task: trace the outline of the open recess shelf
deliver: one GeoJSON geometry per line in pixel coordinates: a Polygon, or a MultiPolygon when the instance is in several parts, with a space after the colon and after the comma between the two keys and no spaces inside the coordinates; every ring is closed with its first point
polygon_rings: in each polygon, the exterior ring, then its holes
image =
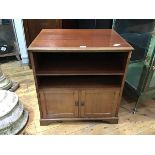
{"type": "Polygon", "coordinates": [[[38,86],[39,89],[54,88],[120,88],[121,86],[122,78],[123,77],[118,75],[112,76],[114,75],[99,76],[93,75],[95,76],[91,76],[85,75],[87,76],[37,76],[38,86]]]}
{"type": "Polygon", "coordinates": [[[127,55],[127,53],[120,53],[122,52],[115,53],[111,52],[107,53],[84,53],[80,52],[76,53],[77,52],[71,53],[50,53],[46,52],[40,53],[42,52],[38,53],[35,53],[36,71],[36,75],[44,76],[51,75],[101,75],[123,75],[125,70],[125,62],[127,55]]]}

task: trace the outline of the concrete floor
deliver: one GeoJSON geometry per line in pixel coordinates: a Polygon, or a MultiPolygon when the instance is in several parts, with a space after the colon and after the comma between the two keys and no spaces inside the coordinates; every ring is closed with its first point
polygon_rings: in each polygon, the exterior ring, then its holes
{"type": "Polygon", "coordinates": [[[27,110],[29,111],[29,121],[27,125],[21,134],[26,135],[62,135],[72,135],[70,134],[77,135],[115,135],[113,134],[120,135],[141,135],[148,134],[152,135],[155,134],[155,100],[151,100],[153,99],[142,101],[143,102],[139,105],[139,109],[138,113],[134,114],[130,113],[130,109],[132,108],[134,103],[129,103],[123,99],[122,98],[121,105],[119,112],[119,123],[117,124],[109,124],[101,122],[70,122],[54,123],[48,126],[40,126],[39,121],[39,112],[34,81],[32,70],[30,70],[28,66],[21,66],[19,62],[15,61],[14,62],[4,63],[6,64],[1,64],[2,71],[7,75],[13,80],[20,82],[20,87],[16,92],[22,102],[27,110]]]}

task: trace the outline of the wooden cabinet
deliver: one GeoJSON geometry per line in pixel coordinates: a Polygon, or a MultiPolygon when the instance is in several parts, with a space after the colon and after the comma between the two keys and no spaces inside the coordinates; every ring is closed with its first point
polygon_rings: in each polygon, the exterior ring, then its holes
{"type": "Polygon", "coordinates": [[[125,77],[127,70],[127,66],[130,58],[132,47],[113,30],[66,30],[52,30],[46,29],[41,31],[41,32],[28,48],[30,55],[34,75],[40,110],[41,120],[40,118],[41,125],[45,125],[57,120],[99,120],[108,121],[112,123],[118,123],[118,113],[125,77]]]}

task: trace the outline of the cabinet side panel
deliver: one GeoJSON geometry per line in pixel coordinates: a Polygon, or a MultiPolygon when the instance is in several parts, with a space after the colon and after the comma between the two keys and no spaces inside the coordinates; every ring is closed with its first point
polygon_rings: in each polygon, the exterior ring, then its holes
{"type": "Polygon", "coordinates": [[[40,107],[40,112],[42,117],[40,118],[45,119],[47,118],[47,108],[46,101],[45,97],[44,90],[40,90],[38,94],[39,97],[38,100],[40,107]]]}
{"type": "Polygon", "coordinates": [[[39,94],[38,85],[38,80],[37,79],[35,69],[36,71],[37,62],[35,62],[35,60],[34,56],[35,56],[33,52],[29,52],[31,62],[33,73],[35,83],[37,96],[38,100],[38,102],[40,113],[40,115],[41,119],[43,115],[41,114],[43,114],[42,111],[41,106],[41,102],[39,94]]]}
{"type": "Polygon", "coordinates": [[[123,90],[126,77],[128,69],[128,64],[129,64],[132,52],[133,51],[128,51],[128,55],[125,66],[125,72],[122,79],[121,88],[119,95],[118,102],[116,110],[115,116],[118,116],[118,113],[121,100],[122,96],[122,94],[123,90]]]}

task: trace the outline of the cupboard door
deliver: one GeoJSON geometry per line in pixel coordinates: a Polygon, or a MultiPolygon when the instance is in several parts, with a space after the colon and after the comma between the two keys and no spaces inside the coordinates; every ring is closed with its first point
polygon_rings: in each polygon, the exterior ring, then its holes
{"type": "Polygon", "coordinates": [[[110,117],[115,116],[115,113],[118,102],[119,96],[119,90],[111,89],[91,89],[89,90],[85,90],[81,91],[80,100],[80,115],[81,117],[90,118],[95,118],[110,117]]]}
{"type": "Polygon", "coordinates": [[[78,117],[78,108],[79,110],[78,103],[78,91],[62,89],[51,89],[47,90],[40,90],[40,99],[42,104],[41,106],[42,110],[42,114],[43,118],[62,118],[71,118],[78,117]]]}

